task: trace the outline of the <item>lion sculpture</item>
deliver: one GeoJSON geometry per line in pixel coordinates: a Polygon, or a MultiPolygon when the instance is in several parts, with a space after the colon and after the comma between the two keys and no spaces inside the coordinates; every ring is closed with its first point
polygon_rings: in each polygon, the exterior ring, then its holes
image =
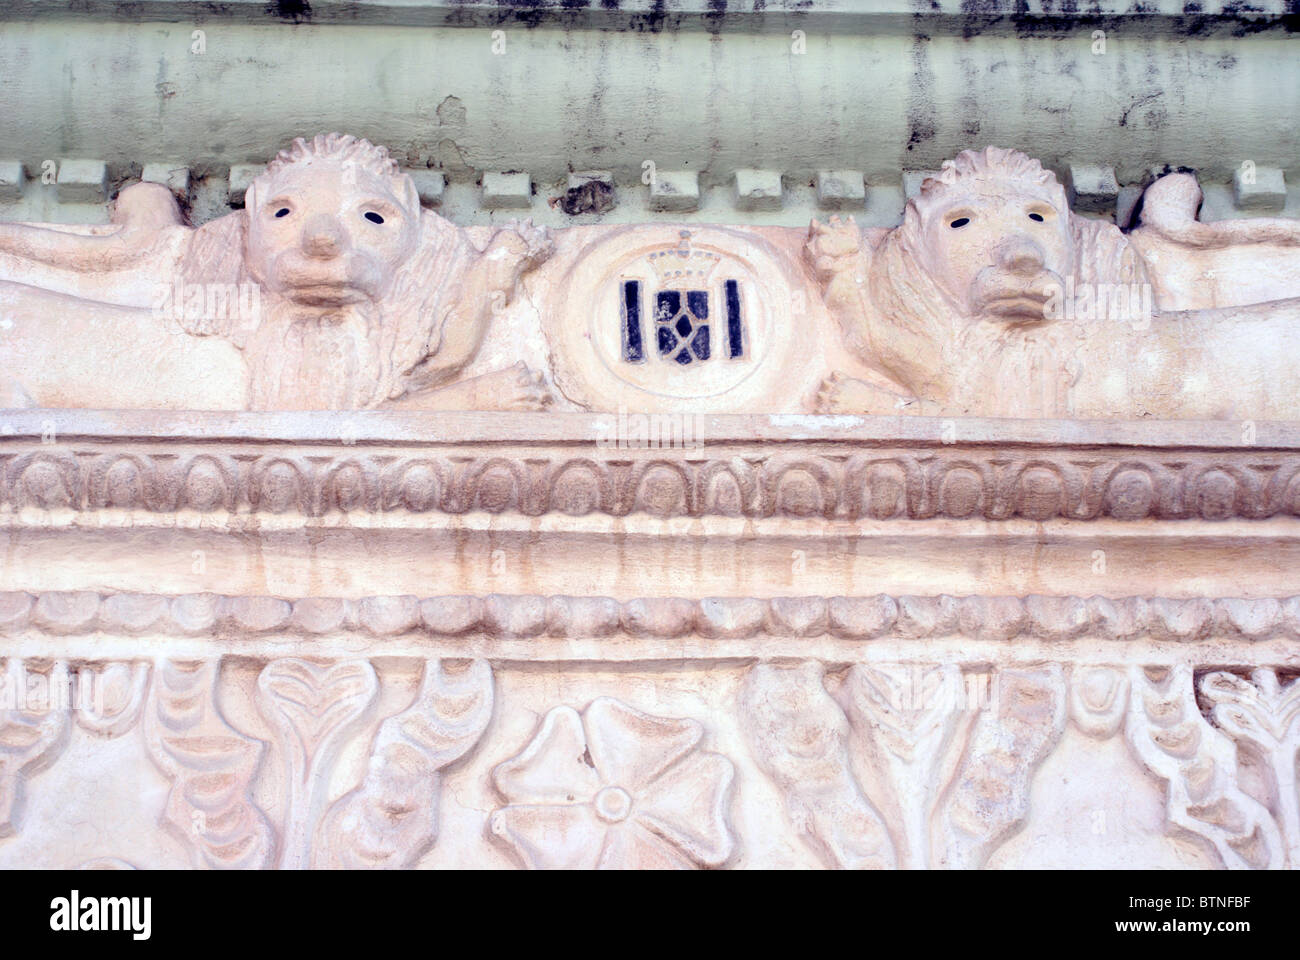
{"type": "Polygon", "coordinates": [[[521,274],[549,254],[549,236],[526,223],[497,231],[480,251],[467,232],[421,206],[415,186],[381,147],[351,136],[333,134],[295,140],[247,188],[244,208],[194,229],[187,225],[169,190],[146,182],[122,190],[107,227],[74,228],[12,223],[0,224],[0,320],[7,346],[0,354],[0,377],[13,405],[225,409],[363,409],[392,405],[432,409],[536,409],[551,399],[540,377],[522,365],[466,380],[456,380],[482,343],[490,319],[515,293],[521,274]]]}
{"type": "Polygon", "coordinates": [[[806,249],[849,348],[881,377],[877,383],[832,374],[823,384],[814,404],[820,412],[887,413],[1013,417],[1293,419],[1300,415],[1300,400],[1289,387],[1300,370],[1300,301],[1294,298],[1184,310],[1164,310],[1141,247],[1111,223],[1074,216],[1056,176],[1020,152],[990,148],[960,153],[907,204],[902,225],[892,230],[860,231],[853,222],[813,223],[806,249]]]}

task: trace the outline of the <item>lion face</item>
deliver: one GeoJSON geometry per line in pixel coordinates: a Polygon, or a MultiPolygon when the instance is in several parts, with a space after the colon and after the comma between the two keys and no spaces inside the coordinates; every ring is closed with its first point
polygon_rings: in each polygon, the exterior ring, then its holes
{"type": "Polygon", "coordinates": [[[1068,209],[1059,209],[1051,192],[1036,190],[1033,185],[982,179],[947,188],[923,217],[921,249],[930,273],[966,316],[1014,325],[1045,323],[1045,304],[1062,289],[1071,268],[1072,249],[1068,209]]]}
{"type": "Polygon", "coordinates": [[[408,178],[381,177],[357,164],[318,158],[289,165],[266,180],[250,185],[247,196],[247,264],[254,277],[267,289],[303,306],[331,308],[368,301],[380,301],[388,292],[399,269],[413,253],[417,243],[420,208],[414,187],[408,178]]]}

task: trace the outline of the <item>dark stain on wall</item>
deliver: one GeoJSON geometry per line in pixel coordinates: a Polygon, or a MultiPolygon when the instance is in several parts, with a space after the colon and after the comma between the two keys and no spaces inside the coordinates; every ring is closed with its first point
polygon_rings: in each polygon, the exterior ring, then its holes
{"type": "Polygon", "coordinates": [[[906,150],[910,151],[936,136],[934,96],[933,92],[935,77],[929,58],[929,36],[919,35],[914,38],[911,52],[912,70],[912,82],[910,86],[907,114],[909,137],[906,150]]]}
{"type": "Polygon", "coordinates": [[[573,216],[586,213],[602,214],[615,207],[613,187],[609,183],[599,180],[591,180],[569,189],[561,196],[555,199],[559,206],[566,214],[573,216]]]}
{"type": "Polygon", "coordinates": [[[295,23],[310,22],[312,15],[312,9],[308,0],[275,0],[266,7],[268,15],[295,23]]]}
{"type": "MultiPolygon", "coordinates": [[[[1070,36],[1083,29],[1120,29],[1139,25],[1144,32],[1170,36],[1198,37],[1213,34],[1238,37],[1269,31],[1300,33],[1300,0],[1286,0],[1279,12],[1265,12],[1257,2],[1231,2],[1215,13],[1206,13],[1203,0],[1188,0],[1176,13],[1166,13],[1150,4],[1134,1],[1125,13],[1104,13],[1090,0],[1043,0],[1032,13],[1029,0],[962,0],[956,13],[945,13],[937,0],[911,0],[912,13],[884,14],[881,22],[912,20],[917,31],[931,35],[958,34],[968,39],[991,33],[1021,36],[1070,36]]],[[[852,22],[868,10],[852,10],[820,0],[706,0],[705,8],[671,11],[659,0],[650,11],[624,8],[620,0],[448,0],[448,6],[432,9],[431,26],[485,27],[507,25],[661,33],[701,28],[716,35],[724,30],[784,32],[811,17],[828,16],[824,26],[833,32],[835,23],[852,22]]],[[[312,9],[308,0],[270,0],[264,7],[266,16],[285,22],[385,22],[388,18],[376,7],[353,0],[312,9]]],[[[68,11],[126,21],[159,19],[153,4],[134,0],[69,0],[68,11]]],[[[228,18],[245,19],[259,8],[215,0],[184,0],[183,5],[199,12],[199,20],[228,18]]],[[[0,0],[0,20],[9,6],[24,9],[24,0],[0,0]]]]}
{"type": "Polygon", "coordinates": [[[655,0],[652,10],[646,14],[632,17],[629,28],[639,32],[659,33],[663,30],[667,19],[666,5],[665,0],[655,0]]]}
{"type": "Polygon", "coordinates": [[[1129,124],[1130,115],[1132,111],[1144,105],[1152,102],[1163,95],[1165,91],[1156,91],[1158,92],[1137,99],[1124,110],[1119,119],[1118,124],[1121,127],[1125,127],[1129,124]]]}

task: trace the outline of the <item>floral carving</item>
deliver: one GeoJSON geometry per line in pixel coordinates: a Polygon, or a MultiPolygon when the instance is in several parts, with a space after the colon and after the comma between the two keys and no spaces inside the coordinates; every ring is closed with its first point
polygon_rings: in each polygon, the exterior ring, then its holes
{"type": "Polygon", "coordinates": [[[939,811],[939,864],[951,868],[981,867],[998,846],[1018,830],[1029,811],[1029,788],[1034,771],[1056,745],[1064,730],[1066,707],[1061,666],[1052,664],[1001,670],[995,675],[994,702],[978,714],[961,764],[939,811]]]}
{"type": "Polygon", "coordinates": [[[1029,779],[1063,732],[1066,711],[1064,682],[1059,666],[1003,670],[989,678],[962,672],[956,665],[859,664],[849,668],[832,697],[823,665],[812,660],[796,667],[756,666],[748,673],[741,713],[757,760],[784,793],[796,827],[831,866],[980,867],[1027,815],[1029,779]]]}
{"type": "Polygon", "coordinates": [[[1224,671],[1212,673],[1201,680],[1200,691],[1214,706],[1210,714],[1215,724],[1243,748],[1262,760],[1269,773],[1271,798],[1289,866],[1300,869],[1300,799],[1297,782],[1297,760],[1300,753],[1300,680],[1283,686],[1273,669],[1261,668],[1253,671],[1250,680],[1224,671]]]}
{"type": "MultiPolygon", "coordinates": [[[[1167,782],[1167,816],[1171,823],[1210,842],[1228,868],[1277,868],[1285,863],[1280,831],[1266,807],[1239,787],[1236,752],[1232,741],[1204,718],[1197,705],[1191,666],[1180,666],[1148,670],[1136,665],[1130,670],[1131,700],[1125,735],[1132,749],[1152,773],[1167,782]]],[[[1216,694],[1240,694],[1224,683],[1216,694]]],[[[1233,721],[1243,715],[1230,709],[1233,721]]]]}
{"type": "Polygon", "coordinates": [[[844,868],[890,868],[897,865],[892,843],[880,815],[862,793],[852,773],[848,751],[849,725],[843,713],[822,685],[823,666],[814,660],[792,667],[758,664],[748,673],[741,700],[742,722],[759,765],[784,793],[797,832],[807,840],[829,865],[844,868]]]}
{"type": "Polygon", "coordinates": [[[270,661],[258,677],[258,698],[263,715],[273,724],[285,748],[286,782],[288,786],[288,805],[281,868],[304,869],[311,863],[311,841],[323,812],[324,789],[339,751],[368,715],[378,694],[378,680],[373,666],[365,659],[322,664],[293,657],[270,661]]]}
{"type": "Polygon", "coordinates": [[[463,674],[449,675],[438,660],[428,661],[416,700],[407,710],[384,721],[375,738],[365,779],[357,789],[336,801],[323,820],[316,847],[314,865],[353,868],[410,868],[436,841],[441,771],[465,755],[478,741],[491,718],[493,706],[492,670],[485,660],[474,661],[463,674]]]}
{"type": "Polygon", "coordinates": [[[736,846],[727,819],[733,773],[730,760],[699,748],[704,729],[694,720],[661,718],[644,714],[612,698],[599,698],[580,713],[566,706],[549,711],[532,740],[518,755],[494,768],[494,786],[509,804],[492,813],[489,831],[529,868],[624,868],[647,869],[721,866],[729,860],[736,846]]]}
{"type": "MultiPolygon", "coordinates": [[[[24,697],[29,688],[26,665],[17,658],[0,661],[0,839],[16,833],[21,823],[24,780],[31,774],[53,762],[65,742],[68,729],[68,711],[49,696],[42,697],[41,709],[32,709],[18,698],[11,704],[3,702],[11,696],[24,697]]],[[[46,689],[56,695],[67,689],[68,671],[65,661],[54,661],[44,679],[46,689]]]]}
{"type": "Polygon", "coordinates": [[[239,733],[225,721],[216,704],[221,662],[217,659],[188,662],[159,660],[150,705],[146,715],[146,732],[152,758],[172,783],[164,813],[165,822],[181,839],[191,845],[199,864],[211,868],[263,868],[270,862],[274,833],[248,793],[260,762],[264,744],[239,733]]]}

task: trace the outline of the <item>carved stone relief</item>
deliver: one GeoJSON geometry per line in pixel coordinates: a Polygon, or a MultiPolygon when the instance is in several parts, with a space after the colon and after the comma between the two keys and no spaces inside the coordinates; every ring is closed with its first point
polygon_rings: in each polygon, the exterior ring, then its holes
{"type": "Polygon", "coordinates": [[[414,185],[379,146],[331,133],[294,142],[248,187],[245,209],[191,229],[165,186],[144,182],[123,189],[106,228],[0,223],[0,315],[8,335],[0,370],[11,405],[228,409],[540,409],[557,400],[567,409],[704,416],[740,411],[1019,417],[1284,419],[1298,415],[1286,383],[1294,379],[1300,293],[1300,227],[1281,218],[1203,224],[1194,218],[1200,191],[1191,174],[1170,174],[1151,185],[1134,232],[1073,213],[1055,176],[1023,153],[995,148],[964,152],[923,185],[896,229],[859,230],[852,220],[813,224],[810,234],[778,227],[586,226],[548,234],[526,222],[491,231],[460,229],[421,205],[414,185]]]}
{"type": "MultiPolygon", "coordinates": [[[[110,711],[120,724],[83,727],[90,737],[135,738],[168,779],[166,795],[138,795],[196,866],[207,868],[410,868],[439,848],[439,806],[448,801],[480,824],[479,838],[459,833],[460,852],[479,843],[482,864],[539,868],[712,868],[762,865],[746,845],[771,848],[769,831],[786,829],[816,863],[837,868],[979,868],[1022,828],[1036,771],[1061,745],[1067,718],[1095,742],[1118,737],[1166,800],[1167,843],[1200,849],[1229,869],[1295,867],[1297,851],[1297,682],[1273,666],[1245,673],[1187,667],[1035,664],[996,667],[910,662],[833,663],[812,659],[720,668],[730,692],[708,706],[710,721],[648,713],[609,696],[598,696],[580,710],[561,704],[537,713],[533,733],[523,742],[489,732],[494,711],[544,707],[549,693],[509,683],[523,703],[498,702],[487,662],[409,661],[416,684],[412,702],[381,720],[361,720],[376,705],[378,675],[369,660],[270,660],[260,667],[255,709],[269,714],[270,744],[237,731],[220,713],[224,700],[248,723],[231,671],[215,657],[204,661],[100,662],[82,668],[117,676],[110,711]],[[364,748],[356,785],[336,797],[323,796],[345,743],[364,748]],[[285,810],[263,809],[256,799],[271,780],[285,787],[285,810]],[[286,760],[283,767],[263,763],[268,746],[286,760]],[[714,742],[741,749],[733,758],[709,748],[714,742]],[[763,806],[770,790],[784,809],[763,806]]],[[[11,715],[6,721],[6,837],[23,830],[14,791],[20,785],[42,809],[56,798],[41,796],[43,770],[58,762],[65,713],[55,709],[54,722],[23,736],[11,715]]],[[[43,865],[107,869],[147,867],[126,839],[105,836],[88,859],[63,865],[55,844],[43,865]]],[[[9,659],[7,673],[36,670],[61,681],[67,666],[9,659]]],[[[108,793],[62,801],[71,818],[83,802],[120,802],[108,793]]],[[[634,666],[619,681],[630,691],[643,685],[634,666]]]]}
{"type": "Polygon", "coordinates": [[[813,225],[807,250],[848,344],[864,361],[893,381],[893,389],[833,374],[817,395],[821,412],[885,413],[897,408],[923,414],[1017,417],[1289,419],[1298,415],[1293,397],[1277,386],[1293,379],[1300,290],[1300,232],[1291,221],[1239,221],[1227,227],[1194,222],[1196,181],[1180,174],[1155,183],[1141,229],[1128,237],[1112,224],[1076,216],[1054,175],[1020,152],[990,148],[964,152],[921,186],[897,229],[862,232],[851,221],[813,225]],[[1216,271],[1237,273],[1250,269],[1255,280],[1221,296],[1216,271]]]}
{"type": "Polygon", "coordinates": [[[586,409],[693,415],[760,410],[798,411],[825,368],[827,349],[837,349],[817,291],[798,264],[798,232],[784,229],[647,226],[615,228],[575,228],[557,237],[557,250],[533,285],[558,387],[569,400],[586,409]]]}
{"type": "Polygon", "coordinates": [[[1028,777],[1060,735],[1065,713],[1060,667],[999,672],[993,676],[963,673],[955,664],[936,667],[920,664],[854,665],[838,681],[837,697],[827,693],[822,665],[810,662],[797,667],[756,666],[747,683],[746,717],[760,765],[785,786],[796,823],[824,850],[829,866],[921,867],[978,867],[1026,814],[1028,777]]]}
{"type": "Polygon", "coordinates": [[[0,294],[8,348],[0,359],[10,394],[34,405],[214,409],[362,409],[393,403],[427,409],[540,409],[550,396],[535,374],[523,365],[470,380],[456,380],[477,352],[491,318],[514,296],[520,275],[548,255],[551,240],[527,222],[495,231],[478,246],[475,237],[421,206],[414,185],[382,148],[346,135],[332,134],[294,142],[248,187],[245,208],[195,229],[187,226],[172,194],[159,184],[140,183],[121,191],[110,227],[79,230],[41,224],[0,224],[0,294]]]}
{"type": "Polygon", "coordinates": [[[1201,223],[1196,178],[1177,172],[1152,182],[1132,231],[1075,213],[1052,172],[1015,150],[965,151],[923,185],[894,229],[676,224],[459,227],[422,206],[416,182],[370,142],[332,133],[295,142],[250,182],[243,209],[192,228],[167,188],[142,182],[121,190],[106,227],[4,222],[0,230],[0,865],[122,869],[698,868],[1000,868],[1036,863],[1034,844],[1053,835],[1064,864],[1295,869],[1300,863],[1300,602],[1291,572],[1300,560],[1300,415],[1293,389],[1300,347],[1300,234],[1288,219],[1201,223]],[[1098,823],[1087,847],[1073,819],[1098,823]]]}
{"type": "Polygon", "coordinates": [[[569,707],[557,707],[547,713],[535,737],[518,755],[494,768],[493,781],[507,805],[493,812],[489,825],[492,835],[508,847],[529,868],[577,868],[652,869],[721,866],[732,856],[734,841],[727,818],[733,774],[732,764],[723,756],[698,749],[703,732],[697,722],[648,716],[610,698],[594,700],[581,714],[569,707]]]}

